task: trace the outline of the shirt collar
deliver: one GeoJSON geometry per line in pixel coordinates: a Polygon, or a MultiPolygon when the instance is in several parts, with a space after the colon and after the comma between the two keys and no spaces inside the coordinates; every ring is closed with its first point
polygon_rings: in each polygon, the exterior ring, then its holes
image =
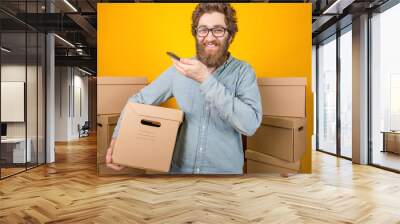
{"type": "Polygon", "coordinates": [[[233,58],[230,53],[229,51],[228,53],[227,60],[215,70],[214,71],[212,74],[217,74],[224,70],[229,63],[230,65],[230,63],[233,59],[233,58]]]}

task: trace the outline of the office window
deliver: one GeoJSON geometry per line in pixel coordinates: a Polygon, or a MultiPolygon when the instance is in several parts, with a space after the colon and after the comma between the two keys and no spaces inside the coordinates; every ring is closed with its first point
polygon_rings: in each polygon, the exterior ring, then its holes
{"type": "Polygon", "coordinates": [[[317,61],[317,52],[316,54],[317,49],[316,45],[313,45],[312,48],[312,82],[313,102],[313,115],[314,113],[313,120],[313,126],[312,145],[312,150],[316,150],[317,149],[316,144],[316,139],[317,133],[316,135],[317,129],[317,100],[316,87],[316,83],[317,61]]]}
{"type": "Polygon", "coordinates": [[[318,113],[318,142],[317,149],[332,153],[336,153],[336,37],[334,36],[324,43],[320,44],[318,50],[318,113]]]}
{"type": "Polygon", "coordinates": [[[340,36],[340,123],[340,154],[345,157],[352,158],[352,36],[351,27],[347,27],[349,28],[340,36]]]}
{"type": "Polygon", "coordinates": [[[371,56],[372,61],[371,86],[371,121],[372,153],[371,155],[373,164],[397,170],[400,170],[400,99],[400,65],[399,61],[400,55],[400,32],[398,24],[400,20],[400,4],[399,4],[381,13],[373,15],[371,22],[372,43],[371,56]]]}
{"type": "Polygon", "coordinates": [[[398,74],[391,74],[390,81],[390,130],[400,130],[400,73],[398,74]]]}

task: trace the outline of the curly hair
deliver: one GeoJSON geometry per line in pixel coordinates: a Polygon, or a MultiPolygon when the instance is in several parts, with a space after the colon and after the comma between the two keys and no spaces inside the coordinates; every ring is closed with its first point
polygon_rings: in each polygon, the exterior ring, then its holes
{"type": "Polygon", "coordinates": [[[225,22],[227,26],[227,30],[233,42],[234,37],[238,31],[236,12],[234,8],[228,3],[199,3],[196,7],[192,14],[192,35],[196,37],[196,29],[198,25],[200,17],[204,14],[207,13],[217,12],[221,13],[225,15],[225,22]]]}

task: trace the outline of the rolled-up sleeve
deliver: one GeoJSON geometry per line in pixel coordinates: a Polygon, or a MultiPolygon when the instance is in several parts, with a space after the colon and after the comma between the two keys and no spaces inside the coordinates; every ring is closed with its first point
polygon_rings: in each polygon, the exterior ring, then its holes
{"type": "Polygon", "coordinates": [[[205,100],[205,102],[216,108],[222,118],[231,124],[233,128],[242,134],[249,136],[253,135],[261,123],[262,117],[262,112],[261,99],[254,71],[250,65],[246,64],[241,68],[240,77],[236,89],[236,94],[227,88],[213,76],[211,76],[200,85],[200,90],[205,100]]]}

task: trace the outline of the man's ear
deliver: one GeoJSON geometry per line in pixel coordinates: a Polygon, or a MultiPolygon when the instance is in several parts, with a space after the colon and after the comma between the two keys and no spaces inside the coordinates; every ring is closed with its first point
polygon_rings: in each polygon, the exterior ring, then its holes
{"type": "Polygon", "coordinates": [[[229,38],[229,42],[231,45],[233,38],[232,40],[232,36],[230,36],[229,38]]]}

